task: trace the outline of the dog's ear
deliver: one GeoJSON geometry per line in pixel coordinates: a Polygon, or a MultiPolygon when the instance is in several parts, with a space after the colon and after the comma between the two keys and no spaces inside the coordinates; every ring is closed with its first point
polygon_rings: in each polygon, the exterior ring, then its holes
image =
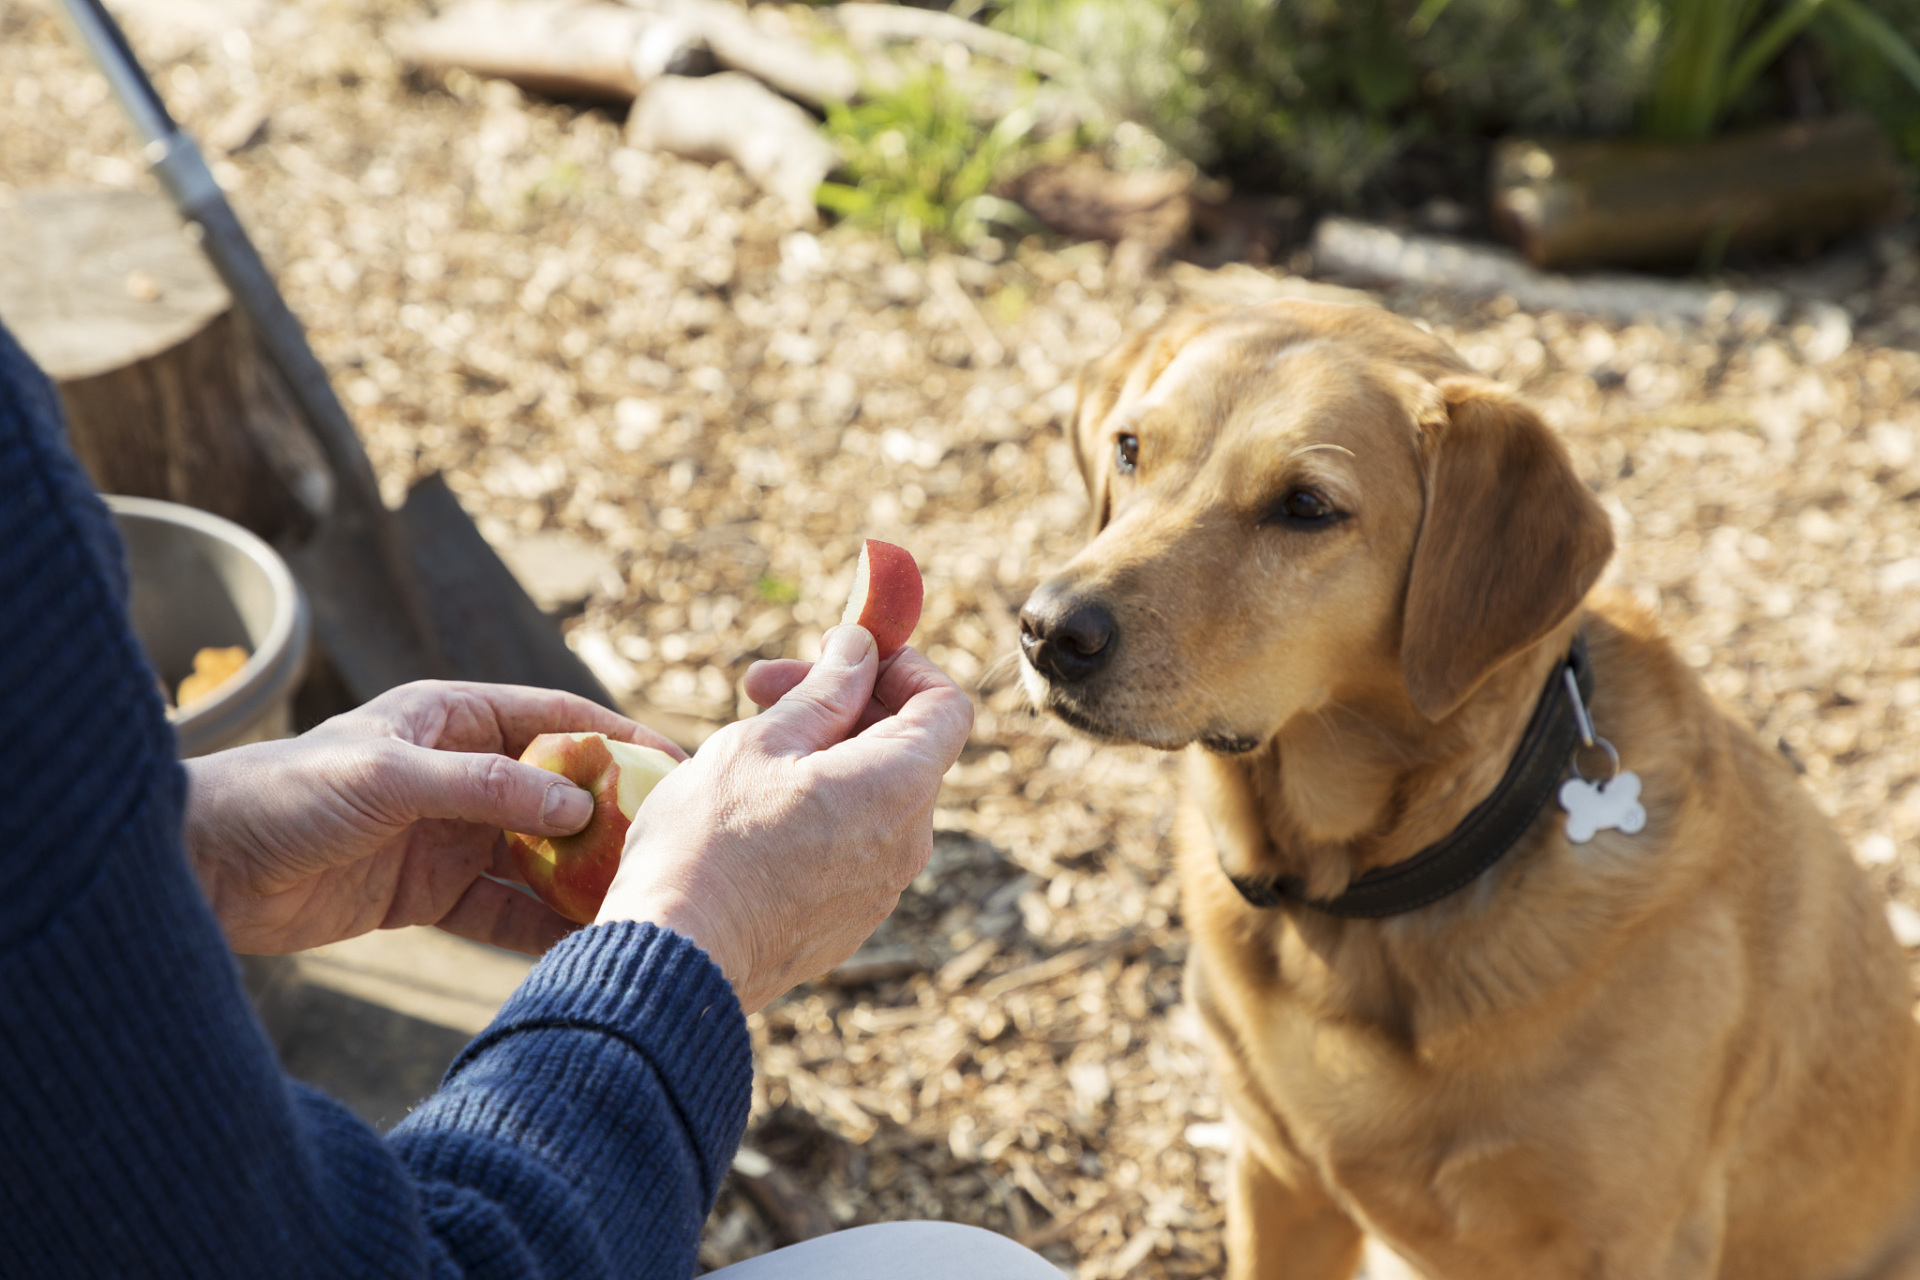
{"type": "Polygon", "coordinates": [[[1454,710],[1496,666],[1549,633],[1581,603],[1613,551],[1610,521],[1576,473],[1563,446],[1535,413],[1490,382],[1457,376],[1437,383],[1444,409],[1427,422],[1426,503],[1407,584],[1401,645],[1402,668],[1414,705],[1436,722],[1454,710]]]}
{"type": "Polygon", "coordinates": [[[1192,308],[1155,327],[1135,334],[1108,353],[1084,366],[1077,377],[1076,406],[1067,433],[1091,502],[1092,534],[1100,533],[1111,517],[1108,429],[1112,416],[1125,398],[1144,396],[1190,338],[1203,331],[1218,308],[1192,308]]]}
{"type": "Polygon", "coordinates": [[[1103,445],[1106,423],[1118,405],[1145,352],[1156,335],[1152,330],[1134,335],[1112,351],[1084,366],[1077,377],[1075,410],[1067,431],[1077,466],[1087,488],[1091,509],[1091,533],[1096,534],[1106,527],[1111,515],[1111,495],[1103,445]]]}
{"type": "Polygon", "coordinates": [[[1100,454],[1093,449],[1091,442],[1117,398],[1124,375],[1114,376],[1106,367],[1111,360],[1110,356],[1083,366],[1077,379],[1075,408],[1066,433],[1072,447],[1074,459],[1087,490],[1090,504],[1090,535],[1100,532],[1110,520],[1111,496],[1104,467],[1100,465],[1100,454]]]}

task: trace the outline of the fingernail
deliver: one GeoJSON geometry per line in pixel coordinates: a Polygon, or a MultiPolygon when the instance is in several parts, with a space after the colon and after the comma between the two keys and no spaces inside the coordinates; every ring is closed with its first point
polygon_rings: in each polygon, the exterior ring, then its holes
{"type": "Polygon", "coordinates": [[[842,625],[832,629],[826,634],[822,657],[845,667],[853,667],[861,664],[874,643],[872,636],[865,628],[855,625],[842,625]]]}
{"type": "Polygon", "coordinates": [[[593,811],[593,799],[590,793],[570,783],[558,782],[548,788],[543,807],[542,819],[548,826],[567,832],[574,832],[585,826],[593,811]]]}

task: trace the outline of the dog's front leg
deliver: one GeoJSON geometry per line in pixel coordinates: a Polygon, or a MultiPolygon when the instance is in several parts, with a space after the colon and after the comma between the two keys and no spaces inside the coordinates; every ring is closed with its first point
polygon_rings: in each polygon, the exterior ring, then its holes
{"type": "Polygon", "coordinates": [[[1277,1173],[1243,1142],[1232,1157],[1227,1216],[1227,1280],[1349,1280],[1362,1257],[1363,1233],[1310,1174],[1288,1179],[1277,1173]]]}

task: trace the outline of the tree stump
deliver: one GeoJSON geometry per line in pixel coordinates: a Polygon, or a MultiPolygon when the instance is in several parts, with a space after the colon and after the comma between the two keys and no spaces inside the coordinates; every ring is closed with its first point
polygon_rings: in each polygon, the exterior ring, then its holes
{"type": "Polygon", "coordinates": [[[242,315],[164,198],[140,191],[76,191],[32,194],[0,210],[0,318],[59,387],[74,451],[101,491],[176,501],[227,517],[272,542],[304,538],[331,504],[332,475],[277,377],[263,361],[242,315]]]}

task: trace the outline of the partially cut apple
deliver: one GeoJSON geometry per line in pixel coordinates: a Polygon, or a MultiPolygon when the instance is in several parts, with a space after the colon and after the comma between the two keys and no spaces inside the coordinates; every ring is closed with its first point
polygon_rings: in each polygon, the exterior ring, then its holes
{"type": "Polygon", "coordinates": [[[868,538],[862,548],[850,597],[841,621],[843,625],[859,624],[874,636],[880,660],[886,660],[906,644],[918,622],[924,601],[924,583],[912,554],[901,547],[868,538]]]}
{"type": "Polygon", "coordinates": [[[618,870],[630,823],[648,794],[679,762],[658,749],[612,739],[596,732],[543,734],[532,740],[520,761],[561,775],[588,791],[595,800],[591,818],[582,830],[570,836],[540,837],[508,832],[508,844],[525,883],[556,912],[577,923],[592,923],[618,870]]]}

